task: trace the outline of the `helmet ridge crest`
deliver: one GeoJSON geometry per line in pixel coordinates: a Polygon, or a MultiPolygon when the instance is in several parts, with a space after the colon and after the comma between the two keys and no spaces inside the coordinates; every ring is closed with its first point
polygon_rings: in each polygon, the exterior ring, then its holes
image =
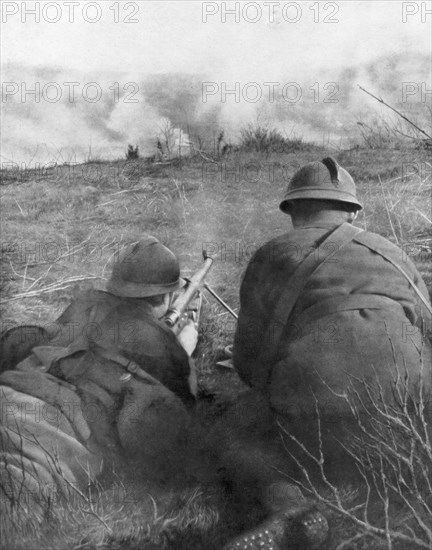
{"type": "Polygon", "coordinates": [[[326,166],[330,173],[332,183],[337,189],[339,186],[339,169],[337,162],[331,157],[327,157],[322,160],[322,163],[326,166]]]}

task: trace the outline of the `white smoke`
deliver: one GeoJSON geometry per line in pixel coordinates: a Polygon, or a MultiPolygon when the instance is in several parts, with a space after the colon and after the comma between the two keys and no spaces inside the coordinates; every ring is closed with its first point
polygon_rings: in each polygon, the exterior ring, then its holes
{"type": "Polygon", "coordinates": [[[281,67],[279,75],[274,75],[272,81],[278,83],[271,95],[265,78],[254,80],[263,94],[258,102],[247,100],[254,95],[254,85],[237,77],[224,81],[219,74],[193,75],[178,74],[158,75],[134,75],[115,72],[84,74],[54,67],[32,66],[7,64],[3,70],[2,137],[1,161],[32,164],[54,162],[81,162],[90,158],[111,159],[124,158],[128,144],[138,145],[143,156],[157,154],[158,139],[173,154],[188,154],[190,140],[196,147],[213,145],[218,134],[224,129],[225,140],[234,144],[239,138],[241,128],[251,123],[278,129],[288,137],[293,135],[318,142],[326,140],[348,143],[359,137],[357,121],[365,121],[374,116],[391,117],[391,112],[359,90],[358,83],[403,111],[409,111],[410,117],[428,129],[427,107],[430,103],[430,94],[420,92],[431,79],[428,55],[408,54],[380,57],[358,67],[310,73],[307,68],[292,73],[281,67]],[[410,83],[419,90],[403,102],[402,91],[404,84],[410,83]],[[301,95],[297,101],[286,101],[281,91],[289,83],[288,93],[291,100],[300,89],[301,95]],[[212,83],[214,93],[203,96],[203,83],[212,83]],[[224,85],[228,91],[234,89],[238,81],[241,95],[223,93],[224,85]],[[68,82],[76,82],[71,100],[68,82]],[[35,88],[37,83],[40,90],[35,94],[25,92],[35,88]],[[59,89],[61,94],[57,101],[52,101],[59,89]],[[99,90],[100,96],[97,101],[92,101],[99,90]]]}

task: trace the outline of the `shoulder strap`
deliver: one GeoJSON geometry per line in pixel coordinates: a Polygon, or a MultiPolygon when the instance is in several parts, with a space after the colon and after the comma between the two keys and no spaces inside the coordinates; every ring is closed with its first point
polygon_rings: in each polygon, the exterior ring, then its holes
{"type": "Polygon", "coordinates": [[[267,330],[261,351],[256,360],[257,368],[254,374],[254,383],[262,387],[266,382],[271,368],[277,357],[280,340],[296,303],[312,274],[323,264],[331,260],[341,249],[352,241],[354,237],[364,231],[348,223],[344,223],[336,228],[325,240],[300,263],[286,284],[286,287],[277,304],[267,330]]]}
{"type": "MultiPolygon", "coordinates": [[[[116,350],[103,347],[93,342],[91,343],[81,336],[65,348],[57,348],[51,355],[49,368],[56,364],[57,362],[80,352],[93,352],[104,359],[115,362],[125,368],[128,372],[149,384],[154,385],[160,384],[160,382],[141,368],[133,361],[128,359],[116,350]]],[[[91,307],[88,319],[88,324],[94,323],[97,312],[97,306],[96,304],[91,307]]]]}
{"type": "Polygon", "coordinates": [[[92,352],[104,359],[115,362],[124,368],[130,373],[136,376],[150,385],[157,385],[161,383],[158,380],[139,367],[134,361],[128,359],[123,355],[113,349],[108,349],[99,345],[94,343],[90,346],[86,343],[77,342],[67,348],[63,348],[61,353],[52,358],[51,366],[55,365],[57,362],[80,352],[92,352]]]}
{"type": "Polygon", "coordinates": [[[368,241],[368,236],[365,232],[364,234],[355,236],[354,240],[360,244],[368,248],[374,252],[378,254],[391,264],[402,274],[412,287],[415,292],[430,314],[432,314],[432,308],[430,304],[426,298],[412,279],[398,262],[392,258],[387,254],[378,246],[373,244],[368,241]]]}
{"type": "Polygon", "coordinates": [[[94,351],[100,356],[105,359],[113,361],[125,368],[128,372],[134,375],[145,382],[150,385],[160,385],[161,383],[155,378],[139,367],[138,364],[133,361],[128,359],[124,356],[114,350],[105,348],[98,345],[92,345],[92,351],[94,351]]]}
{"type": "Polygon", "coordinates": [[[311,275],[324,263],[332,259],[341,249],[352,241],[354,237],[363,231],[362,229],[355,227],[348,223],[344,223],[336,228],[325,240],[300,263],[287,283],[287,286],[279,300],[271,322],[285,326],[298,299],[301,293],[305,287],[311,275]]]}

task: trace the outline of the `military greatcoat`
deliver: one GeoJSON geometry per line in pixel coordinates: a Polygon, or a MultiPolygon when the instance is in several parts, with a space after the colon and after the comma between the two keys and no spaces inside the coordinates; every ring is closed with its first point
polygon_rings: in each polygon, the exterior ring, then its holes
{"type": "Polygon", "coordinates": [[[0,433],[0,466],[1,488],[9,499],[28,498],[44,503],[52,493],[78,491],[86,493],[88,485],[98,480],[117,477],[129,469],[133,474],[157,478],[158,471],[163,477],[174,463],[177,470],[189,421],[188,408],[194,399],[188,381],[190,370],[188,357],[171,330],[155,319],[145,301],[120,298],[104,292],[91,291],[78,297],[59,318],[48,345],[33,348],[32,353],[12,370],[7,370],[0,375],[1,420],[0,433]]]}
{"type": "Polygon", "coordinates": [[[335,251],[329,236],[337,226],[322,224],[295,229],[270,241],[258,250],[248,265],[241,287],[239,319],[234,348],[234,365],[244,381],[267,396],[273,410],[299,435],[305,434],[308,419],[315,418],[317,401],[322,419],[334,431],[337,424],[351,413],[345,400],[341,396],[349,389],[364,384],[382,390],[386,399],[391,399],[394,382],[399,372],[402,381],[408,376],[411,395],[418,399],[422,379],[424,393],[429,393],[431,385],[431,350],[427,334],[430,315],[405,277],[378,250],[401,266],[428,301],[427,289],[416,267],[403,251],[381,236],[367,232],[361,233],[368,247],[354,240],[335,251]],[[333,253],[329,260],[321,263],[305,281],[279,338],[272,339],[271,326],[275,309],[289,295],[294,272],[307,256],[320,249],[320,253],[333,253]],[[265,353],[265,348],[276,350],[276,353],[265,353]]]}

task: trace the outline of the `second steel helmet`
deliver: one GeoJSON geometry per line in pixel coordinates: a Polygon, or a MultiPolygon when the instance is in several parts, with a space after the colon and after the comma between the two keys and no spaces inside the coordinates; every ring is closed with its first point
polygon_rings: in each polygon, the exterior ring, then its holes
{"type": "Polygon", "coordinates": [[[331,157],[327,157],[320,162],[318,161],[306,164],[295,173],[289,183],[283,200],[280,205],[280,209],[284,212],[287,212],[288,203],[300,199],[316,199],[336,201],[352,204],[356,210],[363,209],[362,204],[357,200],[355,182],[348,172],[337,164],[337,162],[331,157]]]}
{"type": "Polygon", "coordinates": [[[180,271],[178,259],[168,248],[163,245],[152,235],[135,244],[127,247],[119,259],[114,265],[111,276],[106,287],[107,292],[121,297],[142,298],[173,292],[183,287],[187,282],[180,277],[180,271]]]}

